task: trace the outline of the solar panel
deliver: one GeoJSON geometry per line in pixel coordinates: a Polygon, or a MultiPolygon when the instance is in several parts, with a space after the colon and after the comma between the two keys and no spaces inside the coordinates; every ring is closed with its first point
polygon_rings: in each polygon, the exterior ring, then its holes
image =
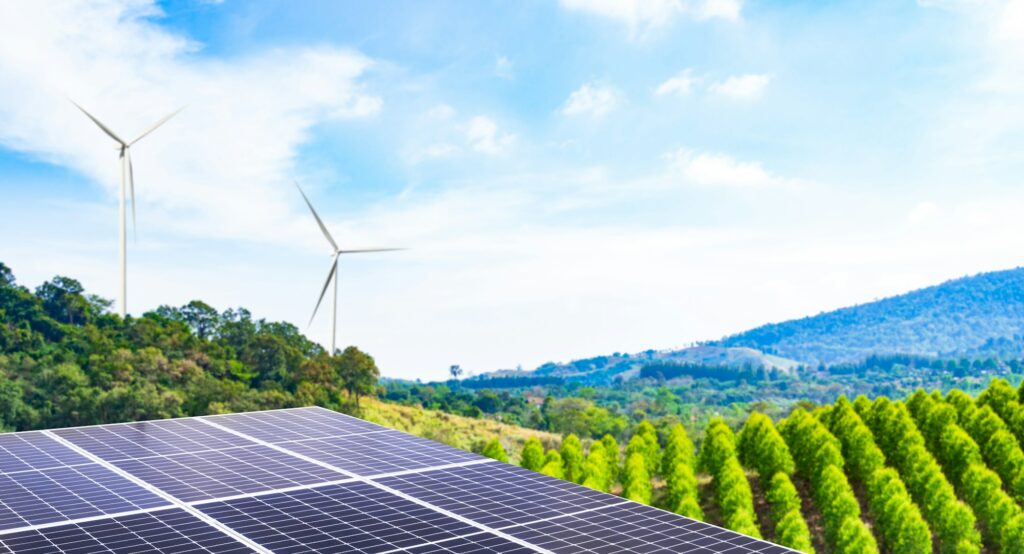
{"type": "Polygon", "coordinates": [[[255,439],[272,443],[343,436],[347,435],[388,431],[388,428],[329,410],[321,409],[300,408],[292,409],[211,416],[204,418],[219,425],[244,434],[255,439]]]}
{"type": "Polygon", "coordinates": [[[628,502],[621,498],[507,464],[492,463],[432,471],[426,471],[405,475],[378,479],[381,484],[496,529],[527,522],[628,502]]]}
{"type": "Polygon", "coordinates": [[[385,552],[478,532],[477,528],[386,492],[369,484],[358,482],[209,504],[198,505],[199,509],[273,551],[304,552],[336,551],[385,552]]]}
{"type": "Polygon", "coordinates": [[[533,552],[778,554],[792,551],[693,520],[319,408],[294,409],[0,435],[0,552],[342,552],[405,553],[533,552]]]}
{"type": "Polygon", "coordinates": [[[111,462],[117,467],[149,483],[181,500],[191,501],[232,496],[239,494],[292,487],[298,485],[321,483],[337,480],[344,476],[336,472],[260,445],[234,447],[223,450],[165,456],[156,456],[111,462]]]}
{"type": "Polygon", "coordinates": [[[281,445],[287,449],[360,475],[366,476],[473,461],[482,461],[487,459],[473,453],[448,447],[439,443],[391,430],[368,434],[356,434],[330,438],[300,441],[281,445]]]}
{"type": "Polygon", "coordinates": [[[158,511],[104,519],[69,525],[22,532],[0,536],[0,551],[44,553],[48,552],[89,553],[129,552],[134,553],[159,552],[168,553],[205,552],[223,554],[248,553],[252,550],[180,509],[170,509],[158,511]]]}
{"type": "Polygon", "coordinates": [[[52,430],[54,434],[104,460],[109,461],[215,450],[239,446],[252,446],[253,442],[216,428],[206,425],[195,419],[173,419],[160,421],[72,428],[52,430]]]}
{"type": "Polygon", "coordinates": [[[87,459],[39,432],[0,434],[0,473],[7,473],[37,469],[44,469],[85,463],[89,463],[87,459]]]}
{"type": "Polygon", "coordinates": [[[11,529],[52,522],[135,510],[167,505],[165,500],[96,464],[85,464],[42,470],[24,471],[0,476],[0,529],[11,529]]]}

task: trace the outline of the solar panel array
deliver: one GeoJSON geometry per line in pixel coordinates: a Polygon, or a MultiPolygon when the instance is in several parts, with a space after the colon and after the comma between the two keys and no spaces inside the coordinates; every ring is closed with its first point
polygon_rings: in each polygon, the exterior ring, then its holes
{"type": "Polygon", "coordinates": [[[476,553],[610,553],[783,554],[793,551],[710,525],[393,430],[319,407],[6,434],[0,435],[0,553],[180,552],[213,553],[260,552],[476,553]]]}

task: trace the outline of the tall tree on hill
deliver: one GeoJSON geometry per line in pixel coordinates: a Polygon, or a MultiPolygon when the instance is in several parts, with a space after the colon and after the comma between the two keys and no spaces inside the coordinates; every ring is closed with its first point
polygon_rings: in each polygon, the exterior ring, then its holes
{"type": "Polygon", "coordinates": [[[361,351],[356,346],[348,346],[338,358],[338,373],[344,383],[345,388],[354,400],[357,408],[359,407],[360,396],[372,394],[379,378],[379,371],[373,358],[369,355],[361,351]]]}
{"type": "Polygon", "coordinates": [[[563,439],[560,452],[562,458],[564,470],[564,478],[569,481],[577,483],[581,483],[584,477],[583,464],[584,459],[581,440],[574,434],[570,434],[563,439]]]}

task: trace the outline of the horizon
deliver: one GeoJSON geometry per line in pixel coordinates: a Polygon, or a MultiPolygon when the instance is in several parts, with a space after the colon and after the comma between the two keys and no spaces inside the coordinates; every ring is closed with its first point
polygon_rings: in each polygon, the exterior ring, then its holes
{"type": "Polygon", "coordinates": [[[457,3],[364,5],[182,1],[113,0],[105,4],[0,5],[0,148],[0,257],[29,289],[58,274],[78,279],[89,292],[117,299],[116,156],[110,141],[63,97],[70,96],[118,133],[131,136],[182,104],[189,107],[133,149],[139,239],[128,243],[128,311],[134,315],[199,298],[221,311],[242,306],[269,320],[291,322],[318,343],[329,344],[329,309],[306,327],[330,260],[321,235],[291,183],[298,180],[343,248],[409,246],[409,251],[341,260],[337,344],[354,344],[373,355],[388,378],[440,380],[454,363],[473,373],[623,352],[665,349],[909,292],[965,276],[1021,266],[1014,254],[1024,247],[1022,168],[1024,81],[1015,70],[1024,58],[1024,2],[931,1],[800,6],[720,0],[611,4],[596,0],[466,5],[457,3]]]}

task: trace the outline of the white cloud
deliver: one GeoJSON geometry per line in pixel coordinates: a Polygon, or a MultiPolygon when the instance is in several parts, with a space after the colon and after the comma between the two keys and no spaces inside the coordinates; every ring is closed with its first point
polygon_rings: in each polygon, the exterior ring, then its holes
{"type": "Polygon", "coordinates": [[[692,11],[696,19],[703,20],[718,18],[734,21],[739,19],[742,5],[740,0],[705,0],[702,2],[698,2],[692,11]]]}
{"type": "Polygon", "coordinates": [[[151,22],[148,17],[160,12],[151,2],[99,3],[50,2],[0,5],[0,145],[73,169],[99,184],[113,197],[118,183],[116,156],[107,137],[63,98],[71,96],[119,134],[131,136],[182,104],[188,108],[133,148],[140,226],[151,229],[159,227],[207,237],[281,241],[306,232],[302,213],[288,184],[298,173],[294,163],[298,148],[308,140],[312,126],[334,119],[365,118],[381,110],[382,99],[364,91],[360,81],[374,62],[357,52],[333,48],[285,48],[224,60],[194,56],[200,46],[151,22]]]}
{"type": "Polygon", "coordinates": [[[793,186],[794,182],[780,177],[764,169],[759,162],[747,162],[736,160],[729,156],[720,153],[698,152],[684,148],[666,155],[672,173],[681,177],[688,183],[702,186],[748,188],[782,186],[793,186]]]}
{"type": "Polygon", "coordinates": [[[427,118],[439,120],[446,120],[455,116],[457,112],[453,107],[447,104],[440,104],[435,106],[426,112],[427,118]]]}
{"type": "Polygon", "coordinates": [[[507,133],[500,132],[496,123],[492,120],[484,116],[476,116],[467,123],[465,130],[466,139],[473,149],[479,152],[492,155],[501,153],[515,142],[515,135],[507,133]]]}
{"type": "Polygon", "coordinates": [[[715,83],[710,86],[710,92],[716,95],[738,100],[754,100],[760,98],[771,79],[770,75],[760,74],[747,74],[728,77],[723,81],[715,83]]]}
{"type": "Polygon", "coordinates": [[[919,225],[932,218],[938,212],[938,207],[934,202],[928,201],[924,201],[913,207],[907,214],[907,222],[913,225],[919,225]]]}
{"type": "Polygon", "coordinates": [[[589,13],[625,24],[632,35],[642,34],[652,29],[669,25],[676,17],[686,17],[700,21],[717,18],[734,21],[740,18],[741,0],[560,0],[562,8],[589,13]]]}
{"type": "Polygon", "coordinates": [[[406,156],[406,161],[411,164],[416,164],[424,161],[436,159],[449,158],[460,153],[461,149],[457,146],[449,143],[438,143],[431,144],[411,154],[406,156]]]}
{"type": "Polygon", "coordinates": [[[587,115],[595,117],[601,117],[615,108],[619,102],[619,93],[612,87],[598,83],[585,83],[578,89],[572,92],[560,110],[564,115],[571,116],[587,115]]]}
{"type": "Polygon", "coordinates": [[[690,94],[694,85],[699,80],[692,76],[692,70],[688,69],[660,84],[655,91],[655,96],[678,95],[682,96],[690,94]]]}
{"type": "Polygon", "coordinates": [[[506,56],[500,56],[495,60],[494,73],[497,77],[508,80],[512,79],[514,75],[512,62],[506,56]]]}

